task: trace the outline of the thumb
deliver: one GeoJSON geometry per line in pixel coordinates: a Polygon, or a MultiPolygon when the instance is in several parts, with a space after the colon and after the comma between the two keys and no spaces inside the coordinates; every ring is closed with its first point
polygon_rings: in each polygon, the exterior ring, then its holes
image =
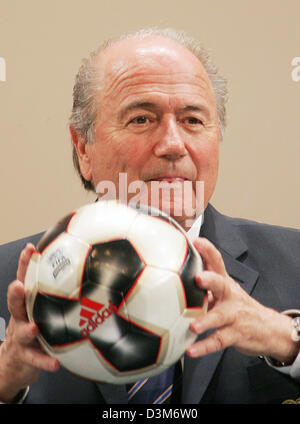
{"type": "Polygon", "coordinates": [[[35,247],[32,243],[28,243],[24,249],[22,251],[19,260],[17,274],[17,280],[21,281],[23,284],[25,278],[26,272],[30,259],[32,255],[35,251],[35,247]]]}

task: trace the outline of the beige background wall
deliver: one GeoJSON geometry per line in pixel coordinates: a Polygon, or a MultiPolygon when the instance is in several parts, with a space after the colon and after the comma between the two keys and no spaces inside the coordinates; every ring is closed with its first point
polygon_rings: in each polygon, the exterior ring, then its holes
{"type": "Polygon", "coordinates": [[[0,81],[0,244],[5,242],[44,230],[68,211],[92,200],[93,196],[86,194],[73,170],[67,122],[71,106],[73,81],[82,58],[105,38],[146,26],[171,26],[185,30],[202,41],[210,49],[223,74],[229,79],[230,99],[228,104],[229,120],[227,132],[221,148],[221,164],[219,182],[212,202],[224,213],[286,226],[300,227],[300,192],[299,188],[300,130],[300,71],[294,66],[294,82],[292,78],[292,60],[300,55],[300,0],[150,0],[108,0],[0,0],[0,56],[6,64],[6,81],[0,81]]]}

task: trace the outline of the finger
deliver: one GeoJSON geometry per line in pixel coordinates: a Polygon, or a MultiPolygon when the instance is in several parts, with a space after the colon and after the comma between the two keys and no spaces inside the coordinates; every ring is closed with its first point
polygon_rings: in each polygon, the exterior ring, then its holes
{"type": "Polygon", "coordinates": [[[226,286],[226,281],[227,281],[224,277],[214,272],[210,271],[204,271],[197,275],[196,274],[195,281],[196,283],[200,288],[211,291],[215,300],[220,300],[224,298],[228,284],[226,286]]]}
{"type": "Polygon", "coordinates": [[[208,330],[222,328],[220,327],[228,326],[232,324],[234,320],[234,315],[229,308],[225,309],[224,306],[217,307],[217,306],[212,309],[206,314],[195,320],[191,323],[190,328],[193,331],[198,334],[202,333],[208,330]]]}
{"type": "Polygon", "coordinates": [[[208,310],[209,310],[214,307],[215,301],[215,299],[212,292],[209,290],[207,291],[208,301],[208,310]]]}
{"type": "Polygon", "coordinates": [[[22,322],[17,325],[16,327],[16,337],[19,343],[23,345],[28,345],[33,343],[39,333],[39,330],[36,324],[32,323],[22,322]]]}
{"type": "Polygon", "coordinates": [[[8,308],[10,312],[14,319],[19,320],[26,320],[27,322],[27,315],[25,305],[25,292],[23,283],[17,280],[16,280],[10,284],[8,288],[8,293],[7,298],[8,308]]]}
{"type": "Polygon", "coordinates": [[[34,245],[32,243],[28,243],[24,249],[22,251],[19,260],[17,274],[17,280],[21,281],[23,284],[25,277],[27,268],[32,254],[34,253],[35,249],[34,245]]]}
{"type": "Polygon", "coordinates": [[[60,365],[58,360],[44,353],[39,349],[31,347],[28,347],[24,349],[23,354],[23,360],[29,365],[35,368],[51,372],[57,371],[59,369],[60,365]]]}
{"type": "Polygon", "coordinates": [[[204,261],[205,265],[205,269],[209,271],[213,271],[223,276],[227,275],[226,269],[221,255],[220,253],[210,241],[204,238],[197,238],[194,242],[194,246],[198,251],[204,261]]]}
{"type": "Polygon", "coordinates": [[[225,329],[217,330],[208,337],[200,341],[195,343],[188,348],[185,352],[191,357],[197,357],[207,355],[224,349],[233,344],[232,338],[229,331],[225,329]]]}

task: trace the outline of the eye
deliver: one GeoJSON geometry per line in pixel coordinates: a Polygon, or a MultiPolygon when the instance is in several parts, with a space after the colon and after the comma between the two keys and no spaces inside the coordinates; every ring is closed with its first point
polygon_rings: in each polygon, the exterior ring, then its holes
{"type": "Polygon", "coordinates": [[[156,121],[156,118],[154,114],[141,112],[140,114],[135,114],[128,117],[127,121],[126,126],[129,131],[132,131],[138,133],[142,133],[140,132],[151,130],[156,121]]]}
{"type": "Polygon", "coordinates": [[[145,115],[140,115],[132,119],[129,123],[138,124],[136,125],[141,125],[146,124],[149,120],[149,118],[145,115]]]}
{"type": "Polygon", "coordinates": [[[201,125],[204,123],[201,120],[195,117],[187,117],[185,118],[184,119],[184,120],[187,124],[192,125],[201,125]]]}

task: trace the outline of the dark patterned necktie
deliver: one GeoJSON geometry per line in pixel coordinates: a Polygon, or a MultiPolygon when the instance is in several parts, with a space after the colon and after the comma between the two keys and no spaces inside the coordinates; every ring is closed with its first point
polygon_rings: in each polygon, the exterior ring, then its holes
{"type": "Polygon", "coordinates": [[[180,403],[181,387],[182,379],[181,362],[179,361],[159,375],[153,377],[140,380],[131,386],[128,391],[128,402],[134,404],[151,404],[174,403],[180,403]]]}

